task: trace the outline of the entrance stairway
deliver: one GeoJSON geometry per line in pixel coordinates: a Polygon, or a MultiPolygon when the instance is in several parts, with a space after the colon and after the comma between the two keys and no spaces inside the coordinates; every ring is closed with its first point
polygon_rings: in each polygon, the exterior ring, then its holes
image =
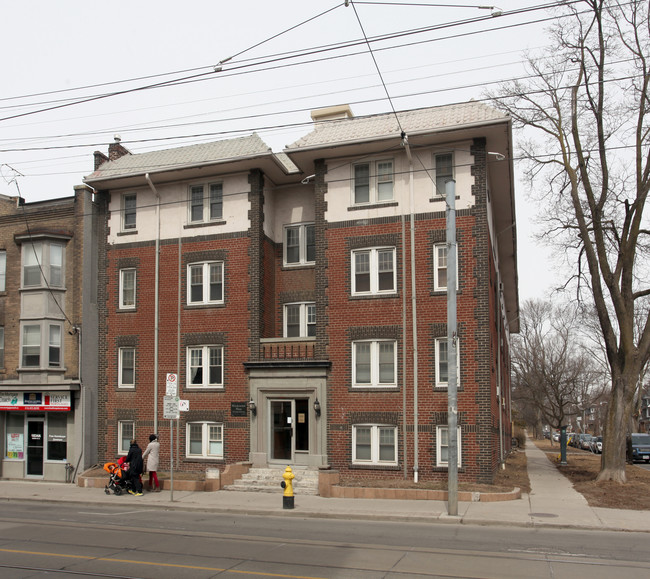
{"type": "MultiPolygon", "coordinates": [[[[251,468],[248,473],[244,474],[241,479],[236,480],[233,484],[223,487],[223,490],[243,491],[254,492],[282,493],[281,483],[283,480],[282,475],[285,469],[284,468],[251,468]]],[[[294,495],[318,495],[318,480],[319,474],[318,470],[299,467],[292,467],[292,471],[295,476],[293,483],[294,495]]]]}

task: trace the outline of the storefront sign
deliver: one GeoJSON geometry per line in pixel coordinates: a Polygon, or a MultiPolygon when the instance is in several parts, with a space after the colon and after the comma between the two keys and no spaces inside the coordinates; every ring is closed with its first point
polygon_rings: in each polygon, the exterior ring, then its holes
{"type": "Polygon", "coordinates": [[[71,411],[71,392],[0,392],[0,411],[71,411]]]}

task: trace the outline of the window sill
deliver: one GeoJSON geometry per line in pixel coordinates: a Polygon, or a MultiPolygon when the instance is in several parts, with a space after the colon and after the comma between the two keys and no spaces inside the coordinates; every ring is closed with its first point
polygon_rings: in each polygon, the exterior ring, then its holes
{"type": "Polygon", "coordinates": [[[137,229],[135,229],[131,230],[121,231],[117,233],[117,236],[124,236],[135,235],[138,233],[137,229]]]}
{"type": "Polygon", "coordinates": [[[354,294],[350,295],[350,300],[378,299],[395,298],[399,297],[398,291],[393,293],[369,294],[354,294]]]}
{"type": "Polygon", "coordinates": [[[295,264],[283,263],[282,270],[286,270],[307,269],[315,269],[315,262],[306,262],[304,263],[299,263],[295,264]]]}
{"type": "Polygon", "coordinates": [[[353,205],[347,208],[348,211],[357,211],[369,209],[377,209],[391,207],[396,207],[400,204],[396,201],[388,201],[386,202],[378,202],[360,205],[353,205]]]}
{"type": "Polygon", "coordinates": [[[202,222],[188,223],[183,226],[184,229],[191,229],[207,227],[216,226],[222,226],[227,224],[227,221],[223,220],[213,220],[215,221],[202,222]]]}
{"type": "Polygon", "coordinates": [[[191,309],[200,309],[217,308],[221,308],[225,307],[225,302],[216,302],[214,303],[186,303],[184,308],[191,309]]]}
{"type": "Polygon", "coordinates": [[[400,390],[399,386],[395,385],[381,386],[376,385],[364,386],[353,385],[349,387],[349,392],[399,392],[400,390]]]}
{"type": "Polygon", "coordinates": [[[117,309],[117,313],[132,313],[136,312],[137,308],[135,307],[131,307],[133,308],[119,308],[117,309]]]}

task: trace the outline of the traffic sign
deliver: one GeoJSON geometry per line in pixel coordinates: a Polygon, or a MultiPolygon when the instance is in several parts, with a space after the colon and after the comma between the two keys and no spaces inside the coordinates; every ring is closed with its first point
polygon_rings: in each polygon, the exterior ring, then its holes
{"type": "Polygon", "coordinates": [[[180,414],[179,411],[179,398],[176,396],[165,396],[163,399],[163,417],[166,419],[175,420],[179,419],[180,414]]]}
{"type": "Polygon", "coordinates": [[[178,391],[177,380],[178,377],[177,374],[171,373],[167,373],[166,378],[166,396],[177,396],[178,391]]]}

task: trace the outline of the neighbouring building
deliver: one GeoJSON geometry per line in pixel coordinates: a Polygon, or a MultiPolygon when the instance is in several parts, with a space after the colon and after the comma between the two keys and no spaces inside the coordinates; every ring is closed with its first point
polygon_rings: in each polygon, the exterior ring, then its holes
{"type": "Polygon", "coordinates": [[[97,249],[92,195],[88,187],[76,187],[73,197],[30,203],[19,197],[0,196],[0,427],[3,433],[0,477],[15,479],[39,479],[51,481],[71,481],[75,475],[97,461],[97,312],[96,307],[97,249]]]}
{"type": "Polygon", "coordinates": [[[163,439],[163,468],[168,468],[172,435],[175,468],[194,472],[236,463],[337,469],[346,478],[419,477],[420,481],[447,477],[447,266],[445,181],[456,180],[457,263],[459,480],[489,482],[510,449],[510,333],[519,331],[511,120],[480,102],[461,104],[355,118],[347,105],[312,112],[313,130],[277,155],[257,135],[148,153],[132,154],[118,141],[95,155],[95,171],[84,180],[95,190],[107,241],[99,257],[99,456],[108,459],[127,452],[131,437],[143,442],[155,431],[163,439]],[[165,418],[165,395],[177,393],[183,409],[176,423],[165,418]]]}

